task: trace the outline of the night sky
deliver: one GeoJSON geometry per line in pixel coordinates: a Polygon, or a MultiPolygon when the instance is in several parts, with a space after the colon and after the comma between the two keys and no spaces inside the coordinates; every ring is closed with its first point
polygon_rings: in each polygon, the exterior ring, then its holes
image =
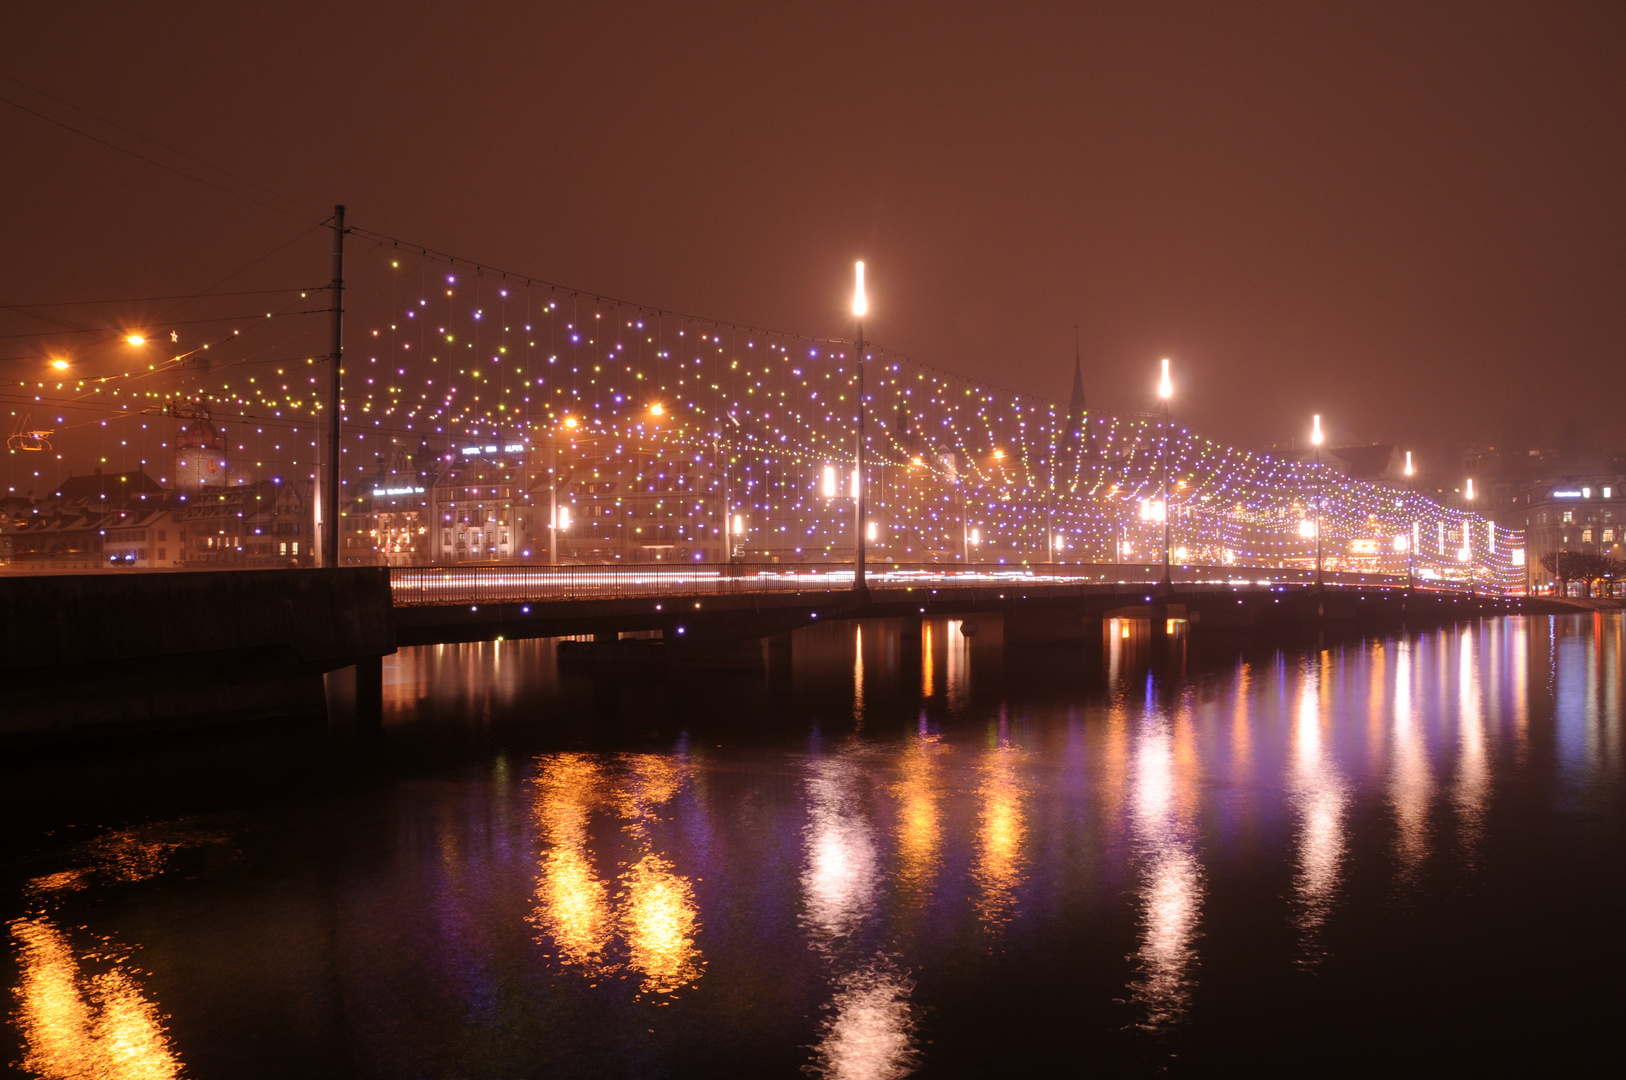
{"type": "MultiPolygon", "coordinates": [[[[326,283],[328,237],[309,229],[343,201],[354,224],[546,279],[665,308],[811,334],[848,335],[851,260],[869,260],[873,339],[926,362],[1032,394],[1066,399],[1078,324],[1090,404],[1118,411],[1151,408],[1159,356],[1175,359],[1178,414],[1218,438],[1258,447],[1307,434],[1311,412],[1323,412],[1333,440],[1492,441],[1531,417],[1545,437],[1572,418],[1606,449],[1625,449],[1626,288],[1626,9],[1617,4],[1462,5],[1133,5],[1082,13],[1075,6],[923,5],[171,4],[15,4],[0,39],[1,192],[0,304],[179,295],[207,289],[285,242],[294,243],[218,288],[326,283]],[[73,133],[16,104],[231,190],[212,188],[73,133]]],[[[6,313],[0,378],[34,378],[49,351],[113,348],[35,335],[45,326],[6,313]]],[[[155,319],[164,304],[72,309],[86,323],[155,319]]]]}

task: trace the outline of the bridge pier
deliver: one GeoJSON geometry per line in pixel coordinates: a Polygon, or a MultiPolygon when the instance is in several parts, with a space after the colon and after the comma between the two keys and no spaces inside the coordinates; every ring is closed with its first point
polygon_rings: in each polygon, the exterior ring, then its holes
{"type": "Polygon", "coordinates": [[[395,651],[395,625],[388,574],[383,568],[310,569],[20,577],[0,580],[0,666],[9,696],[0,712],[0,746],[51,743],[84,736],[144,734],[152,731],[322,717],[326,711],[323,674],[348,669],[354,686],[359,663],[365,706],[375,716],[381,709],[381,656],[395,651]]]}

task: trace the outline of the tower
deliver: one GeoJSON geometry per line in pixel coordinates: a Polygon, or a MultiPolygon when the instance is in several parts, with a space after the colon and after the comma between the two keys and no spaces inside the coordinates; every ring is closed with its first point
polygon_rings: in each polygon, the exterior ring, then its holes
{"type": "Polygon", "coordinates": [[[1095,455],[1095,441],[1093,433],[1090,429],[1081,365],[1081,354],[1075,328],[1075,366],[1065,434],[1065,445],[1083,457],[1092,459],[1095,455]]]}
{"type": "Polygon", "coordinates": [[[228,464],[227,439],[213,423],[207,406],[200,400],[195,400],[172,403],[169,413],[180,421],[174,444],[173,483],[176,492],[190,493],[209,488],[224,488],[228,482],[228,464]]]}

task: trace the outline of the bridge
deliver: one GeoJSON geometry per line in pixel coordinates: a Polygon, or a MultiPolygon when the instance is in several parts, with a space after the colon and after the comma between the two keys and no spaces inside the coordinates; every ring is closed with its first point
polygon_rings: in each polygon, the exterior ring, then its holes
{"type": "MultiPolygon", "coordinates": [[[[1492,611],[1518,605],[1525,579],[1523,534],[1460,506],[1442,505],[1396,479],[1354,479],[1317,456],[1269,454],[1227,446],[1176,421],[1165,394],[1162,412],[1110,412],[1088,406],[1086,367],[1076,356],[1065,404],[964,378],[855,337],[818,337],[703,319],[569,289],[352,228],[367,246],[351,265],[344,350],[268,358],[265,335],[338,296],[297,292],[262,318],[222,319],[212,341],[21,386],[31,408],[87,417],[121,484],[60,482],[51,497],[11,510],[0,535],[13,559],[0,590],[16,592],[19,572],[102,567],[109,597],[137,588],[161,632],[208,589],[250,621],[265,604],[278,631],[236,645],[303,678],[357,665],[364,690],[376,683],[376,657],[401,645],[530,636],[588,636],[607,649],[621,634],[659,634],[666,654],[702,662],[751,662],[754,649],[818,618],[998,613],[1008,641],[1094,641],[1113,617],[1147,625],[1155,639],[1191,631],[1422,617],[1422,611],[1492,611]],[[276,576],[344,573],[362,610],[320,616],[376,629],[307,656],[276,576]],[[319,549],[329,567],[309,570],[319,549]]],[[[82,578],[59,588],[94,623],[96,586],[82,578]]],[[[84,667],[65,625],[55,664],[84,667]]],[[[13,470],[43,443],[46,432],[10,447],[13,470]]],[[[40,620],[49,588],[37,580],[24,605],[40,620]]],[[[208,639],[169,634],[201,656],[219,653],[208,639]]],[[[106,653],[122,664],[153,653],[122,644],[106,653]]],[[[179,331],[130,336],[130,342],[178,340],[179,331]]],[[[188,670],[173,649],[166,670],[188,670]]]]}

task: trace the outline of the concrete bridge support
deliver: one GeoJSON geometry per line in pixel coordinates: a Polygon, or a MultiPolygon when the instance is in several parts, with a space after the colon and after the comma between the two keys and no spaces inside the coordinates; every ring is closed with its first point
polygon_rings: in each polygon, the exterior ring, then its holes
{"type": "Polygon", "coordinates": [[[359,666],[362,706],[373,716],[381,699],[381,656],[395,651],[395,628],[388,573],[383,567],[336,569],[151,573],[0,578],[0,675],[7,699],[0,709],[0,746],[55,742],[76,737],[144,733],[159,730],[233,725],[297,717],[320,718],[326,709],[323,674],[359,666]]]}

